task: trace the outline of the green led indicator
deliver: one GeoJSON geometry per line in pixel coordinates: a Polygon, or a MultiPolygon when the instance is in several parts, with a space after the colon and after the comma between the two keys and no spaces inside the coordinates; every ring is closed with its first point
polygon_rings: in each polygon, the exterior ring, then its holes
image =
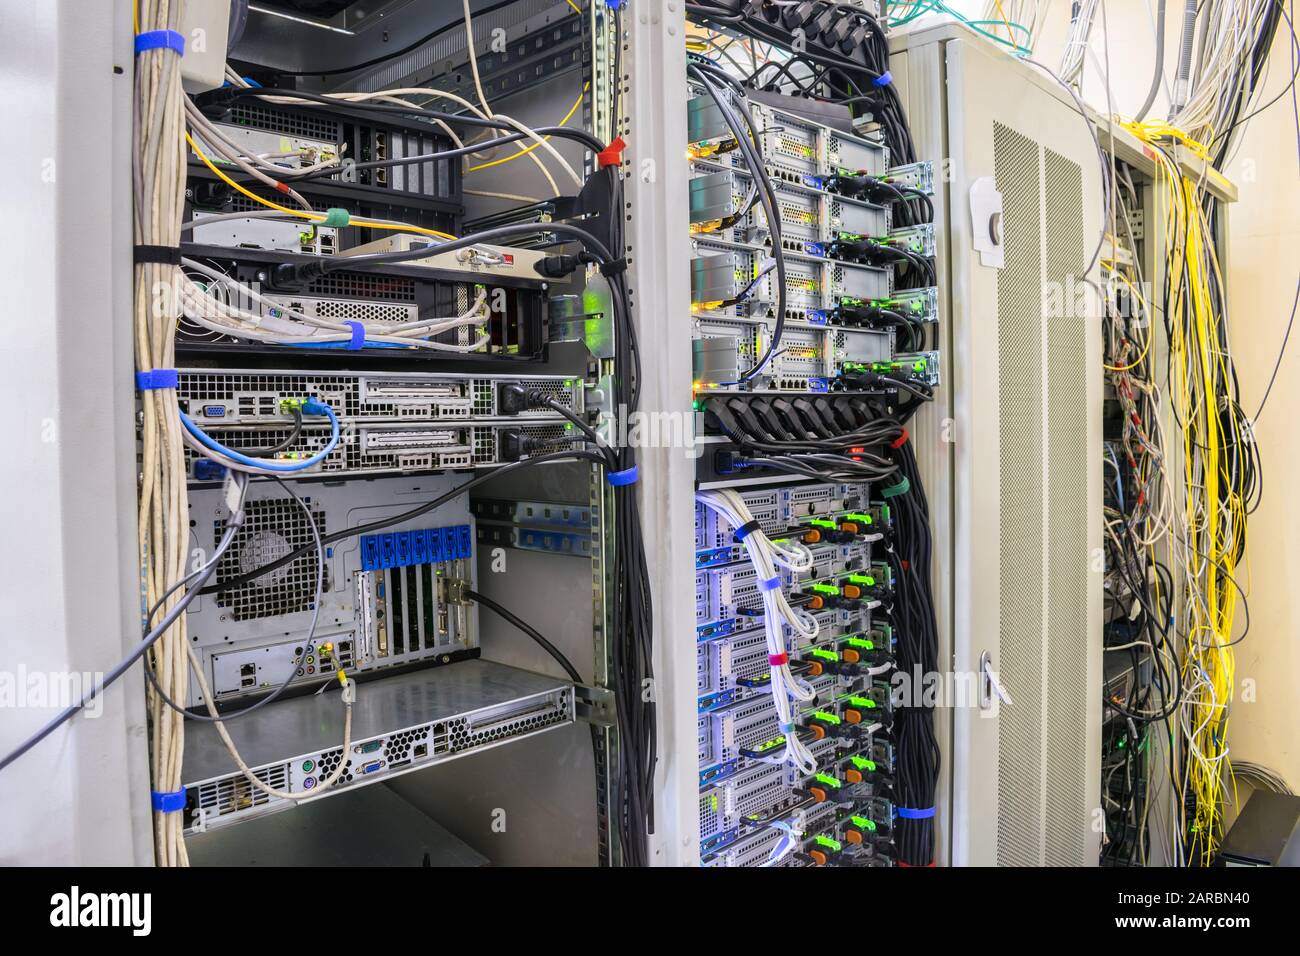
{"type": "Polygon", "coordinates": [[[718,797],[715,793],[711,796],[710,803],[711,809],[716,812],[718,810],[719,802],[718,797]]]}
{"type": "Polygon", "coordinates": [[[764,742],[755,749],[759,752],[763,752],[772,749],[785,743],[785,736],[779,736],[764,742]]]}
{"type": "Polygon", "coordinates": [[[877,828],[875,822],[867,818],[855,815],[850,818],[852,824],[860,829],[874,832],[877,828]]]}

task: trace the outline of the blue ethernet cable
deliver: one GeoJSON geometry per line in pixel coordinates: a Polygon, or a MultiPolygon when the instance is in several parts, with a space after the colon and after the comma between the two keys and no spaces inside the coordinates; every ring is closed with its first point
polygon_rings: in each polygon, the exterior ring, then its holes
{"type": "Polygon", "coordinates": [[[310,458],[293,462],[278,462],[250,457],[226,447],[201,430],[183,411],[179,413],[183,426],[197,440],[207,448],[233,461],[250,467],[272,472],[291,473],[306,470],[323,461],[337,445],[340,438],[340,427],[336,415],[327,404],[309,398],[302,406],[302,413],[309,415],[321,415],[330,419],[331,429],[330,439],[324,448],[310,458]]]}

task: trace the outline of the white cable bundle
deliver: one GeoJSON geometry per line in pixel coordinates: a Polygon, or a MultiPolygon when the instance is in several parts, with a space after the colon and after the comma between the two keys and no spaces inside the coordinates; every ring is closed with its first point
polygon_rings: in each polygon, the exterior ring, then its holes
{"type": "MultiPolygon", "coordinates": [[[[185,189],[184,102],[179,55],[173,49],[155,48],[137,54],[134,140],[134,243],[175,249],[180,241],[185,189]]],[[[185,579],[189,545],[189,517],[183,443],[175,388],[157,387],[141,392],[142,409],[138,541],[144,607],[152,607],[175,582],[185,579]]],[[[176,266],[155,261],[135,265],[134,314],[136,362],[139,372],[174,369],[174,335],[178,312],[175,299],[180,272],[176,266]]],[[[165,794],[180,791],[184,740],[183,719],[150,691],[149,708],[153,731],[151,765],[154,790],[165,794]]],[[[182,613],[152,648],[150,661],[161,689],[175,700],[188,698],[185,617],[182,613]]],[[[181,812],[154,812],[156,860],[160,866],[187,865],[181,812]]],[[[138,0],[138,33],[181,29],[181,4],[176,0],[138,0]]],[[[180,587],[165,600],[157,613],[162,617],[185,593],[180,587]]]]}
{"type": "Polygon", "coordinates": [[[1100,0],[1082,0],[1073,13],[1060,65],[1057,71],[1058,78],[1067,85],[1076,85],[1080,82],[1088,49],[1088,44],[1100,0]]]}
{"type": "MultiPolygon", "coordinates": [[[[771,693],[781,731],[786,740],[785,760],[806,775],[816,773],[817,763],[799,737],[794,719],[794,702],[807,702],[815,699],[816,693],[808,683],[795,675],[788,664],[788,650],[782,625],[789,625],[798,638],[813,640],[818,632],[818,624],[812,616],[791,606],[780,585],[778,566],[798,572],[812,569],[812,553],[802,545],[786,546],[776,544],[759,528],[744,534],[743,545],[756,572],[765,612],[764,624],[769,660],[786,661],[771,664],[771,693]]],[[[755,520],[738,493],[725,489],[697,493],[697,500],[728,523],[734,529],[742,529],[755,520]]]]}
{"type": "MultiPolygon", "coordinates": [[[[218,270],[198,261],[186,258],[182,260],[184,268],[212,281],[204,287],[188,274],[181,277],[180,301],[185,318],[209,330],[246,339],[284,345],[302,345],[347,344],[352,338],[352,327],[344,322],[315,318],[282,303],[271,300],[218,270]],[[272,317],[240,307],[231,302],[264,305],[274,309],[278,315],[272,317]]],[[[469,352],[481,348],[490,341],[490,335],[484,334],[463,345],[430,341],[429,337],[464,327],[480,327],[491,318],[485,308],[487,290],[482,290],[467,310],[458,316],[437,317],[402,323],[363,323],[366,342],[454,352],[469,352]]]]}

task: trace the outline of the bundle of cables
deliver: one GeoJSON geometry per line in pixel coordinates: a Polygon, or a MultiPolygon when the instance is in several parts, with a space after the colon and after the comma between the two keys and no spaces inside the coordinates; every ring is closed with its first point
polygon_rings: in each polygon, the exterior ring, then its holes
{"type": "Polygon", "coordinates": [[[816,640],[819,625],[813,616],[792,606],[786,596],[779,567],[796,572],[809,571],[813,565],[813,554],[801,544],[777,544],[763,532],[741,496],[732,489],[697,492],[697,501],[724,521],[733,531],[734,539],[742,544],[756,573],[763,609],[763,621],[769,661],[770,691],[777,718],[778,732],[785,742],[783,747],[757,759],[769,762],[787,762],[806,777],[817,772],[817,763],[800,738],[795,718],[799,705],[816,700],[816,692],[807,682],[792,672],[785,630],[788,626],[796,642],[816,640]]]}
{"type": "MultiPolygon", "coordinates": [[[[1173,776],[1178,796],[1172,838],[1178,862],[1204,865],[1211,862],[1223,833],[1224,780],[1231,778],[1226,737],[1234,690],[1235,648],[1249,633],[1248,607],[1236,573],[1246,547],[1246,520],[1260,491],[1258,450],[1242,405],[1228,334],[1224,286],[1216,240],[1217,203],[1198,180],[1183,174],[1171,150],[1179,142],[1208,160],[1206,148],[1164,123],[1132,124],[1128,128],[1148,145],[1157,165],[1156,188],[1164,192],[1167,272],[1162,305],[1169,350],[1169,396],[1182,447],[1184,509],[1176,527],[1174,571],[1185,600],[1173,615],[1182,644],[1178,650],[1176,696],[1181,748],[1173,776]],[[1240,602],[1247,615],[1241,634],[1236,633],[1236,608],[1240,602]]],[[[1163,609],[1159,603],[1150,611],[1158,615],[1163,609]]]]}
{"type": "Polygon", "coordinates": [[[710,395],[699,401],[707,422],[728,437],[736,446],[729,463],[733,471],[755,467],[824,480],[880,480],[895,474],[898,465],[878,450],[906,435],[903,425],[867,396],[844,395],[710,395]]]}
{"type": "MultiPolygon", "coordinates": [[[[748,78],[748,86],[792,87],[799,93],[848,106],[854,116],[867,116],[880,127],[894,166],[914,163],[917,157],[905,111],[889,70],[889,50],[885,31],[874,17],[860,7],[826,0],[792,3],[771,0],[706,0],[685,5],[689,16],[705,24],[792,52],[787,60],[772,66],[773,61],[764,62],[748,78]]],[[[897,218],[900,223],[923,221],[918,207],[903,210],[897,218]]]]}
{"type": "MultiPolygon", "coordinates": [[[[897,481],[878,492],[890,503],[894,535],[886,550],[895,584],[891,614],[896,642],[896,666],[901,673],[926,675],[938,673],[938,635],[931,584],[932,539],[929,508],[911,441],[904,441],[891,448],[897,469],[897,481]]],[[[893,728],[897,760],[894,794],[899,809],[895,835],[899,863],[911,866],[928,866],[934,862],[934,802],[941,755],[934,729],[933,706],[922,700],[896,701],[893,728]]]]}
{"type": "MultiPolygon", "coordinates": [[[[1152,347],[1157,328],[1143,292],[1145,286],[1140,257],[1115,254],[1100,261],[1107,276],[1104,321],[1105,372],[1115,413],[1106,416],[1104,507],[1105,527],[1105,645],[1107,681],[1104,693],[1103,788],[1107,829],[1101,860],[1110,866],[1146,863],[1151,845],[1148,822],[1155,800],[1151,740],[1153,724],[1158,735],[1167,738],[1182,695],[1172,633],[1173,581],[1169,568],[1172,561],[1173,496],[1165,451],[1163,396],[1152,347]],[[1156,551],[1163,543],[1164,559],[1156,551]]],[[[1124,231],[1110,238],[1116,250],[1137,249],[1132,217],[1140,198],[1126,166],[1118,168],[1118,223],[1124,231]]]]}

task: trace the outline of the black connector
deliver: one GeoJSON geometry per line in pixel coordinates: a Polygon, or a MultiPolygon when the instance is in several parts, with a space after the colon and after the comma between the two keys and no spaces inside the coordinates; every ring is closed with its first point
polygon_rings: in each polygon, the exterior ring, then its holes
{"type": "Polygon", "coordinates": [[[498,456],[503,463],[517,461],[528,455],[544,449],[545,443],[525,434],[521,431],[516,429],[510,429],[499,433],[497,441],[498,449],[498,456]]]}
{"type": "Polygon", "coordinates": [[[504,383],[499,386],[497,399],[498,413],[503,416],[513,416],[529,409],[529,391],[523,386],[516,383],[504,383]]]}
{"type": "Polygon", "coordinates": [[[582,261],[578,256],[569,254],[558,254],[544,257],[535,263],[534,270],[545,278],[554,279],[561,279],[569,276],[582,265],[582,261]]]}

